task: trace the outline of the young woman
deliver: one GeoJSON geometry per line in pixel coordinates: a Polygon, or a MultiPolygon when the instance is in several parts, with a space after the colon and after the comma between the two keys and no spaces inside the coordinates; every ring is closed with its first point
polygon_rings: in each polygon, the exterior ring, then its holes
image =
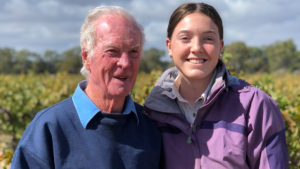
{"type": "Polygon", "coordinates": [[[166,42],[170,57],[174,60],[175,67],[166,70],[162,75],[146,100],[145,105],[147,112],[152,119],[156,120],[161,131],[163,139],[164,169],[193,169],[206,168],[210,169],[235,168],[241,169],[248,168],[261,168],[265,169],[272,168],[288,168],[288,156],[285,138],[284,122],[277,104],[267,94],[243,81],[229,74],[221,59],[221,53],[224,45],[222,21],[217,11],[210,5],[203,3],[187,3],[178,7],[170,17],[166,42]]]}

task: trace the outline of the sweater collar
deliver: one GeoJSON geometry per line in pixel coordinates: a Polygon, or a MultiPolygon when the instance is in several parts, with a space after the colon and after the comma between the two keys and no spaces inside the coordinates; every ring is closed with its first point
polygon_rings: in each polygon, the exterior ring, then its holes
{"type": "MultiPolygon", "coordinates": [[[[87,81],[83,81],[79,83],[72,97],[72,99],[78,115],[83,127],[86,128],[89,122],[99,113],[103,113],[92,101],[86,94],[84,91],[87,85],[87,81]]],[[[130,112],[134,113],[138,121],[138,117],[134,102],[130,96],[131,95],[128,95],[125,100],[124,106],[125,104],[125,106],[123,110],[122,115],[126,115],[132,113],[130,112]]]]}

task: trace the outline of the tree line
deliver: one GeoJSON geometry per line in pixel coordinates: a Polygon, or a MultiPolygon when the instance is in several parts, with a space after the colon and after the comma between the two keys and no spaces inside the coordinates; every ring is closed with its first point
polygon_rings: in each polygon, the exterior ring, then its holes
{"type": "Polygon", "coordinates": [[[292,40],[288,40],[284,41],[278,41],[270,45],[261,47],[249,47],[243,42],[235,42],[229,45],[224,47],[223,58],[230,70],[237,72],[254,73],[258,72],[275,73],[292,72],[296,72],[300,73],[300,51],[298,51],[296,46],[292,40]]]}
{"type": "MultiPolygon", "coordinates": [[[[248,46],[243,42],[235,42],[224,47],[222,58],[230,70],[236,72],[254,73],[259,72],[265,72],[270,73],[274,72],[278,73],[285,72],[300,72],[300,51],[297,51],[296,46],[292,40],[287,40],[285,41],[279,41],[267,46],[255,47],[248,46]]],[[[0,74],[25,74],[30,72],[37,73],[43,73],[47,72],[52,74],[63,71],[68,73],[77,74],[82,66],[81,57],[81,51],[80,47],[75,47],[60,53],[53,50],[48,50],[41,54],[24,49],[18,51],[12,48],[0,48],[0,74]]],[[[163,70],[173,65],[171,61],[162,61],[166,54],[164,50],[153,48],[151,48],[144,51],[143,56],[141,60],[140,71],[148,73],[155,69],[155,70],[159,69],[163,70]]]]}

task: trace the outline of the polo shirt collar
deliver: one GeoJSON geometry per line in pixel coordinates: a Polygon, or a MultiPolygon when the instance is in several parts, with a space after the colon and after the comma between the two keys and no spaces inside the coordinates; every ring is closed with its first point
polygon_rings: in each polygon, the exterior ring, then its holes
{"type": "MultiPolygon", "coordinates": [[[[73,102],[78,115],[81,122],[84,128],[86,128],[88,124],[94,116],[98,113],[103,113],[92,101],[86,94],[84,91],[87,85],[87,81],[86,80],[79,83],[72,97],[73,102]]],[[[126,95],[125,106],[125,107],[122,113],[124,115],[129,114],[132,112],[136,115],[137,121],[138,119],[138,117],[134,102],[130,96],[129,94],[127,97],[126,95]]]]}

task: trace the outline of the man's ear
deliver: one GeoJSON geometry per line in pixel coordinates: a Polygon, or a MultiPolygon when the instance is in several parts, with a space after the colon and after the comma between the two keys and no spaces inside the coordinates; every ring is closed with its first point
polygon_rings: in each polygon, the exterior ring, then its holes
{"type": "Polygon", "coordinates": [[[171,40],[168,38],[166,38],[166,45],[168,49],[170,59],[171,57],[172,59],[172,51],[171,40]]]}
{"type": "Polygon", "coordinates": [[[85,48],[82,48],[81,51],[82,62],[84,66],[87,70],[90,70],[90,67],[88,57],[88,53],[85,48]]]}

